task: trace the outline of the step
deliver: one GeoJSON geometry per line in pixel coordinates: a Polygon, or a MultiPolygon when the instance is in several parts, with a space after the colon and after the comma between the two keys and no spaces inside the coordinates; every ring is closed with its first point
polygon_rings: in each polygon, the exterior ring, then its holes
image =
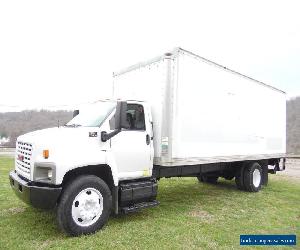
{"type": "Polygon", "coordinates": [[[139,211],[141,209],[152,207],[159,205],[159,201],[155,200],[154,201],[144,202],[138,203],[131,206],[125,207],[121,207],[121,209],[122,213],[127,214],[133,212],[139,211]]]}

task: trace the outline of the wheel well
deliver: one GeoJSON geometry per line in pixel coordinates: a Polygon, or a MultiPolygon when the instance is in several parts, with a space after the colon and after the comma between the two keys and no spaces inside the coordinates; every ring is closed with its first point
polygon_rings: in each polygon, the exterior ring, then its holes
{"type": "Polygon", "coordinates": [[[62,182],[62,186],[64,186],[71,180],[81,175],[93,175],[97,176],[107,183],[106,184],[109,186],[110,190],[112,190],[114,183],[111,170],[109,166],[107,165],[91,165],[87,166],[81,167],[68,171],[65,175],[62,182]]]}

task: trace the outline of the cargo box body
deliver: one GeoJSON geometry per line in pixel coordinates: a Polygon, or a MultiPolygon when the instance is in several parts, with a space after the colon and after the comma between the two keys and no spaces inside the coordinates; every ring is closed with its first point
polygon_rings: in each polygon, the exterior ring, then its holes
{"type": "Polygon", "coordinates": [[[143,63],[138,64],[114,74],[114,85],[113,90],[114,98],[120,99],[146,101],[151,105],[154,135],[154,164],[164,166],[197,165],[197,164],[278,158],[285,156],[286,146],[286,97],[284,92],[268,85],[241,74],[182,49],[178,48],[171,52],[143,63]]]}

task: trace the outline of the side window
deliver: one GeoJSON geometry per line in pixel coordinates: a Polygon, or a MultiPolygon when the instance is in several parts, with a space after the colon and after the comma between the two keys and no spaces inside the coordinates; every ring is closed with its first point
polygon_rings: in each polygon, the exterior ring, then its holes
{"type": "Polygon", "coordinates": [[[145,122],[144,109],[142,105],[136,104],[128,104],[127,107],[127,111],[126,113],[128,122],[130,127],[129,130],[140,130],[144,131],[145,129],[145,122]]]}

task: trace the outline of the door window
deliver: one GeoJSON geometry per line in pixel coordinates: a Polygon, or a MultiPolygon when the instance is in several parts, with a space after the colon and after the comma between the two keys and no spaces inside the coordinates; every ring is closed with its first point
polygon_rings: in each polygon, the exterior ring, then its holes
{"type": "Polygon", "coordinates": [[[145,131],[145,120],[144,109],[142,105],[138,104],[127,104],[127,110],[126,114],[128,123],[129,123],[129,130],[136,130],[145,131]]]}

